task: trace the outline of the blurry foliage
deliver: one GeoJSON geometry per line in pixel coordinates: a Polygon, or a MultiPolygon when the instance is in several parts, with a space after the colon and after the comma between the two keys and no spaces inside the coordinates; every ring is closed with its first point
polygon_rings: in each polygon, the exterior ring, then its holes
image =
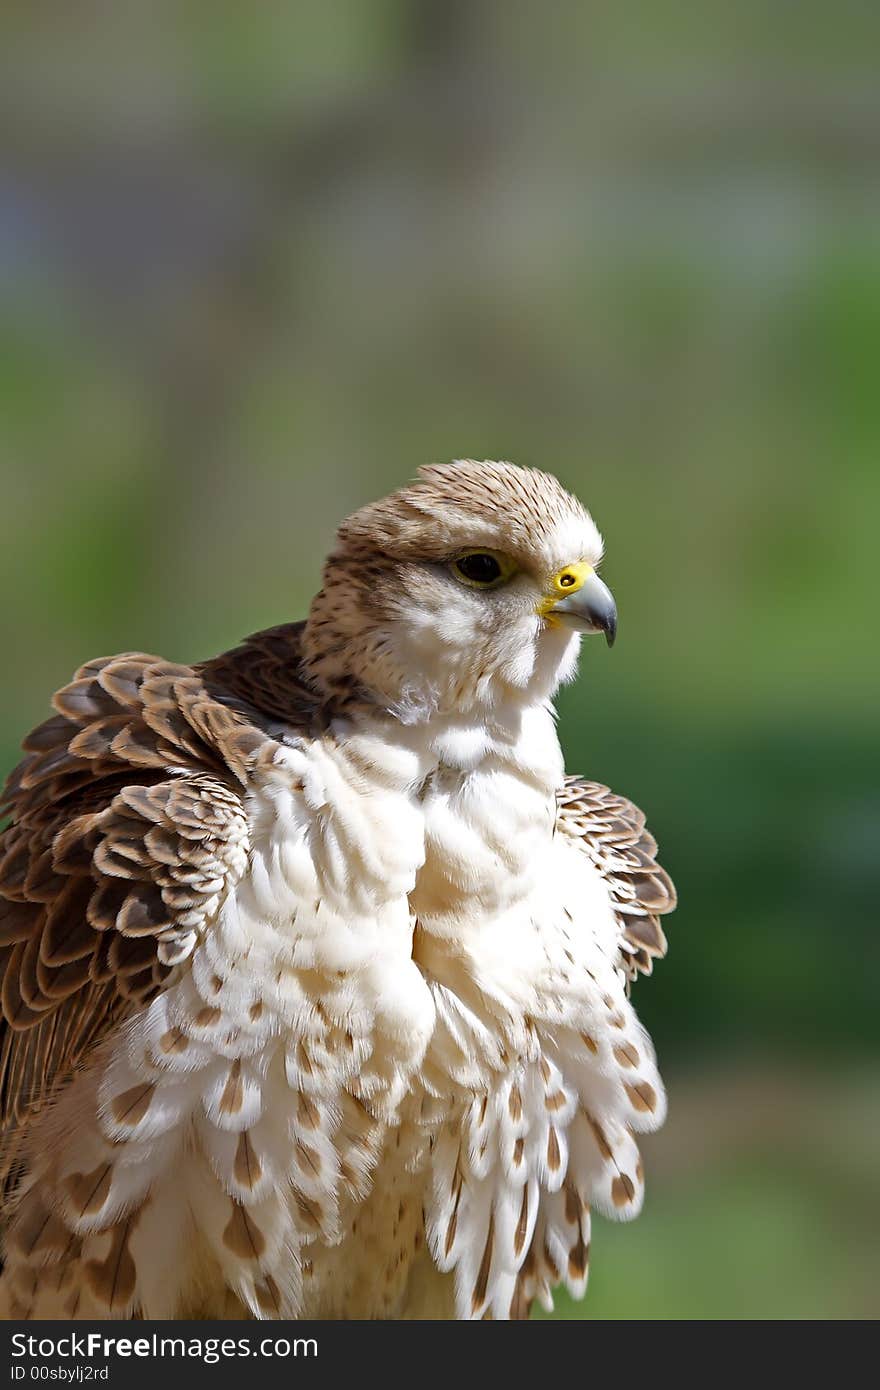
{"type": "MultiPolygon", "coordinates": [[[[877,12],[862,4],[671,4],[529,6],[497,0],[340,4],[8,7],[0,36],[0,641],[7,656],[0,696],[0,753],[5,767],[55,689],[85,657],[134,646],[192,660],[232,644],[242,633],[304,613],[337,519],[434,458],[500,456],[554,470],[587,501],[607,535],[606,576],[620,600],[621,639],[613,654],[586,642],[580,681],[561,696],[561,731],[569,765],[616,786],[646,808],[680,892],[668,959],[636,993],[671,1080],[670,1153],[635,1229],[602,1232],[589,1313],[608,1316],[865,1315],[870,1254],[855,1212],[879,1205],[875,1165],[822,1167],[813,1130],[785,1159],[753,1138],[754,1094],[721,1078],[765,1066],[821,1068],[820,1097],[878,1054],[876,943],[880,814],[876,537],[880,514],[880,254],[880,102],[869,58],[880,36],[877,12]],[[713,1130],[722,1111],[743,1118],[687,1185],[685,1136],[713,1130]],[[678,1079],[704,1097],[677,1129],[678,1079]]],[[[854,1093],[842,1129],[878,1112],[877,1092],[854,1093]]],[[[791,1104],[821,1128],[814,1095],[791,1104]]]]}

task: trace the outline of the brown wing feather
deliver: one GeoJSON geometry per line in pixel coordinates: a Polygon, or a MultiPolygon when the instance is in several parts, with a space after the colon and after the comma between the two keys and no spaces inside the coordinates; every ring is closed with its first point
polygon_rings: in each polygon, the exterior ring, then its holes
{"type": "Polygon", "coordinates": [[[634,804],[603,786],[577,777],[568,777],[558,794],[557,830],[578,840],[605,878],[620,928],[621,963],[631,981],[639,972],[650,975],[654,960],[666,954],[667,942],[659,921],[660,916],[673,910],[676,905],[676,893],[670,877],[656,862],[657,843],[646,829],[644,815],[634,804]]]}
{"type": "Polygon", "coordinates": [[[53,699],[56,713],[25,739],[26,755],[11,775],[0,799],[0,813],[13,817],[0,839],[0,1183],[13,1172],[26,1123],[121,1018],[159,989],[174,964],[186,954],[245,863],[248,829],[241,795],[249,761],[274,746],[263,730],[210,694],[199,671],[138,653],[88,663],[53,699]]]}

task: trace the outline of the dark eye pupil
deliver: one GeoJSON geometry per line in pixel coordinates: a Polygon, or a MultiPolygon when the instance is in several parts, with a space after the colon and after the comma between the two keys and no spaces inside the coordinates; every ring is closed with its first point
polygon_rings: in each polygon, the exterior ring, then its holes
{"type": "Polygon", "coordinates": [[[473,554],[461,558],[457,563],[457,567],[464,577],[476,583],[491,583],[501,575],[501,568],[497,560],[491,554],[473,554]]]}

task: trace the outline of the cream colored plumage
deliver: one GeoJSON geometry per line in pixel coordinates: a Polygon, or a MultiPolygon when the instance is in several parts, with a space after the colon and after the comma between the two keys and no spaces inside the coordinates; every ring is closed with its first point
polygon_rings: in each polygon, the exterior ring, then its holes
{"type": "Polygon", "coordinates": [[[416,483],[344,522],[307,622],[260,633],[237,650],[191,668],[137,653],[88,663],[54,699],[56,714],[32,733],[3,797],[13,820],[0,840],[0,959],[3,1020],[0,1079],[6,1268],[0,1286],[4,1317],[519,1317],[560,1283],[580,1297],[587,1282],[591,1205],[613,1217],[636,1215],[644,1186],[634,1134],[660,1124],[665,1104],[651,1046],[628,1001],[628,982],[666,950],[658,919],[675,901],[640,812],[602,787],[565,776],[551,702],[559,682],[573,675],[581,630],[615,631],[612,598],[594,573],[602,543],[589,514],[548,475],[503,464],[466,461],[425,469],[416,483]]]}

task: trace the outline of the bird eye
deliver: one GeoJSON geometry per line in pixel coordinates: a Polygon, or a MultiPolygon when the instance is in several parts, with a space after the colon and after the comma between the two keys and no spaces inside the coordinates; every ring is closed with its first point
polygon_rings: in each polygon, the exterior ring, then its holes
{"type": "Polygon", "coordinates": [[[473,552],[457,559],[452,565],[453,573],[470,585],[477,587],[492,587],[506,576],[501,561],[495,555],[485,552],[473,552]]]}

